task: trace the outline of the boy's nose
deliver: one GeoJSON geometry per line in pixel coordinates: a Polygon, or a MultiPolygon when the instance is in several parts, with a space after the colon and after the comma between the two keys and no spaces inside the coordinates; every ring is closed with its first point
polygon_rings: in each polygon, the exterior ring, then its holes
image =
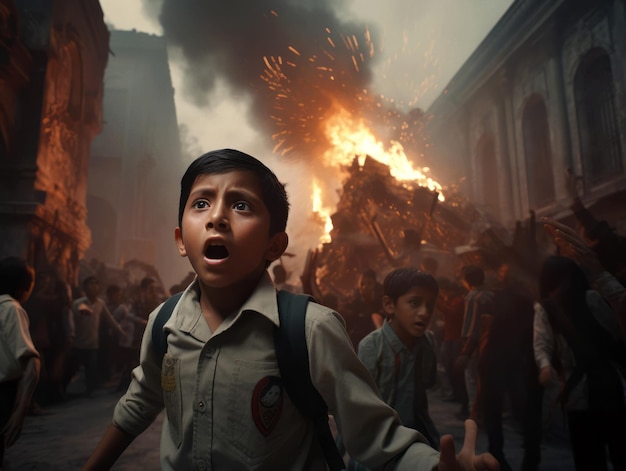
{"type": "Polygon", "coordinates": [[[224,230],[228,229],[229,225],[228,219],[224,213],[219,208],[215,208],[215,211],[211,211],[206,225],[207,229],[213,229],[224,230]]]}

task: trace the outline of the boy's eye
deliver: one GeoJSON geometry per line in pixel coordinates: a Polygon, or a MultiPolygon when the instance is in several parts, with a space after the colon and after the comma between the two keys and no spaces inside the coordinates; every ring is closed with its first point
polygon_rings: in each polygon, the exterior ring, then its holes
{"type": "Polygon", "coordinates": [[[251,206],[246,202],[244,201],[237,201],[233,206],[234,209],[240,211],[247,211],[251,210],[251,206]]]}
{"type": "Polygon", "coordinates": [[[424,299],[420,297],[418,298],[412,298],[410,301],[411,306],[414,307],[418,307],[422,305],[424,303],[424,299]]]}
{"type": "Polygon", "coordinates": [[[193,203],[192,207],[196,209],[204,209],[208,207],[208,202],[205,200],[198,200],[193,203]]]}

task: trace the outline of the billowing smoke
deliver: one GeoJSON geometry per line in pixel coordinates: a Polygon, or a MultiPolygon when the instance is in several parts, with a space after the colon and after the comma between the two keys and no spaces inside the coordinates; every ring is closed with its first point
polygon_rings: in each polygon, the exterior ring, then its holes
{"type": "Polygon", "coordinates": [[[339,105],[351,113],[361,114],[364,107],[373,109],[367,89],[370,80],[376,32],[365,25],[343,20],[340,16],[347,3],[343,0],[240,0],[218,1],[194,0],[144,0],[146,7],[159,18],[169,44],[180,49],[186,64],[186,94],[199,106],[207,105],[210,94],[220,82],[225,83],[233,97],[250,100],[252,116],[248,117],[261,134],[273,139],[275,153],[309,155],[326,147],[320,127],[328,115],[339,105]]]}
{"type": "Polygon", "coordinates": [[[313,179],[322,186],[326,208],[336,204],[342,177],[341,169],[320,165],[321,155],[330,148],[324,128],[327,122],[339,109],[366,122],[382,139],[418,139],[411,132],[421,122],[421,112],[402,113],[371,92],[372,70],[377,59],[378,31],[370,25],[349,20],[347,0],[240,0],[218,1],[196,0],[143,0],[148,11],[159,20],[168,43],[182,56],[185,72],[184,94],[187,100],[207,109],[208,115],[214,104],[208,101],[218,93],[230,93],[230,97],[247,103],[250,115],[244,118],[267,140],[265,147],[272,149],[279,163],[269,164],[267,155],[259,156],[274,169],[281,180],[286,182],[293,209],[288,226],[290,240],[289,251],[297,255],[283,260],[294,277],[299,274],[308,250],[317,246],[324,229],[323,221],[311,214],[311,183],[313,179]]]}

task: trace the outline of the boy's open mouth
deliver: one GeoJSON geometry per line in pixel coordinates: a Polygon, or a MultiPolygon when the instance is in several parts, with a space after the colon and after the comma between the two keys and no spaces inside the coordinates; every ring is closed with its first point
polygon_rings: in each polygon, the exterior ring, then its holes
{"type": "Polygon", "coordinates": [[[209,245],[205,251],[205,257],[209,259],[215,260],[219,260],[227,258],[229,254],[227,248],[222,245],[209,245]]]}

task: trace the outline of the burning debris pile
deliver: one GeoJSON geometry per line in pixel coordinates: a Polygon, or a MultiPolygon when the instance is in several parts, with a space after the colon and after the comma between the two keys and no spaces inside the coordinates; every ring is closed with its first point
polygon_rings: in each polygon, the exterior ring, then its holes
{"type": "Polygon", "coordinates": [[[468,244],[471,230],[475,222],[481,220],[481,215],[464,199],[448,196],[445,202],[438,201],[439,193],[409,181],[400,182],[391,175],[389,167],[368,156],[361,166],[356,157],[348,170],[336,211],[331,217],[333,228],[330,233],[331,241],[322,245],[315,255],[317,282],[322,293],[333,293],[341,297],[350,292],[356,285],[359,274],[369,267],[382,276],[392,269],[406,265],[417,265],[425,246],[453,254],[456,247],[468,244]]]}

